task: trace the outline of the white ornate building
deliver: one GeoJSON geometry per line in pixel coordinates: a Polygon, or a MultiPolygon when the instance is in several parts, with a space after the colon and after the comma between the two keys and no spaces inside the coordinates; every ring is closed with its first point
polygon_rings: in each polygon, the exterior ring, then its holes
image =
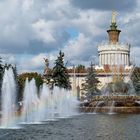
{"type": "MultiPolygon", "coordinates": [[[[105,84],[113,81],[113,75],[117,75],[118,76],[123,77],[124,81],[129,81],[130,73],[132,72],[133,68],[133,67],[130,62],[130,44],[127,43],[125,44],[119,42],[119,35],[121,31],[117,29],[115,15],[113,12],[110,28],[111,29],[107,30],[107,31],[109,39],[108,43],[98,45],[97,47],[98,49],[99,63],[95,68],[97,72],[98,78],[101,83],[100,82],[99,88],[102,88],[105,84]]],[[[78,90],[82,89],[82,85],[85,81],[86,73],[78,73],[72,74],[71,72],[70,77],[70,78],[72,85],[73,90],[78,90]]]]}
{"type": "Polygon", "coordinates": [[[99,62],[99,66],[109,65],[110,66],[119,65],[123,65],[124,67],[126,66],[130,66],[130,44],[125,44],[119,43],[119,35],[121,31],[117,29],[117,27],[115,17],[113,12],[112,17],[112,19],[110,27],[109,31],[108,29],[107,31],[109,39],[109,42],[105,44],[99,45],[98,46],[99,62]]]}
{"type": "Polygon", "coordinates": [[[98,77],[101,83],[100,88],[106,83],[112,82],[114,79],[112,78],[116,77],[113,75],[116,75],[123,78],[125,82],[128,82],[130,79],[130,75],[133,69],[133,66],[131,65],[130,58],[130,51],[131,45],[127,43],[125,44],[119,42],[119,35],[121,31],[117,29],[116,20],[113,12],[112,17],[112,19],[110,27],[109,31],[108,29],[107,31],[109,39],[108,43],[104,44],[98,45],[99,65],[95,67],[96,70],[98,74],[98,77]]]}

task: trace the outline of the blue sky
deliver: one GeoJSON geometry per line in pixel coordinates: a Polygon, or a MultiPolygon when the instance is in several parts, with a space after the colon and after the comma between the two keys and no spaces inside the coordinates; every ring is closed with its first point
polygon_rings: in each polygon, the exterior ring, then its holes
{"type": "Polygon", "coordinates": [[[77,37],[79,33],[78,29],[74,27],[70,27],[66,28],[66,33],[67,31],[70,36],[70,39],[73,39],[77,37]]]}
{"type": "Polygon", "coordinates": [[[43,58],[47,57],[50,62],[50,66],[53,66],[54,61],[58,54],[59,50],[62,50],[65,54],[65,61],[69,61],[69,65],[76,65],[80,64],[87,65],[94,59],[98,62],[97,49],[97,45],[103,42],[108,42],[107,34],[106,31],[109,27],[110,23],[112,10],[117,11],[117,20],[118,28],[122,30],[120,37],[120,42],[129,43],[132,45],[131,59],[138,65],[140,64],[139,60],[140,58],[139,54],[140,50],[140,42],[139,38],[140,30],[139,26],[140,26],[140,0],[124,0],[119,2],[115,0],[48,0],[1,0],[0,3],[0,56],[3,58],[4,62],[16,64],[19,72],[32,71],[37,71],[41,73],[43,72],[44,66],[43,58]]]}

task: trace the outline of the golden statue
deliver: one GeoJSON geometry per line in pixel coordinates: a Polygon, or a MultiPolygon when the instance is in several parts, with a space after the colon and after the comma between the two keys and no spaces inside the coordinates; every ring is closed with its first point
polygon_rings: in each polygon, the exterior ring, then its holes
{"type": "Polygon", "coordinates": [[[114,11],[113,10],[112,15],[111,23],[116,23],[116,17],[117,13],[114,11]]]}

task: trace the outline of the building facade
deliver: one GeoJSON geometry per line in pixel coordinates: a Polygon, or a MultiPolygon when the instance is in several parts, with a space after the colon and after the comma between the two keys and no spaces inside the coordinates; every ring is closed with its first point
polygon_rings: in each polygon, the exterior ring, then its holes
{"type": "MultiPolygon", "coordinates": [[[[107,30],[108,36],[108,42],[97,46],[98,50],[99,64],[95,66],[95,67],[97,74],[97,78],[98,78],[100,82],[99,86],[100,90],[106,83],[110,83],[111,82],[117,78],[123,78],[124,81],[127,82],[130,80],[130,76],[133,70],[133,65],[131,65],[130,58],[130,51],[131,45],[127,43],[125,44],[119,42],[119,37],[121,30],[117,29],[117,27],[115,14],[113,11],[112,18],[110,28],[111,29],[107,30]]],[[[85,81],[86,73],[78,73],[72,74],[71,72],[70,76],[70,80],[72,84],[73,91],[78,90],[78,94],[80,89],[81,92],[82,86],[82,85],[85,81]]]]}

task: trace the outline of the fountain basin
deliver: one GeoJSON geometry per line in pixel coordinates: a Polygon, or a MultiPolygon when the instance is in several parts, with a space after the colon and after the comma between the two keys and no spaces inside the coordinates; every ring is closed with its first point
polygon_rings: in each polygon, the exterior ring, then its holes
{"type": "MultiPolygon", "coordinates": [[[[125,114],[139,114],[140,112],[140,107],[114,107],[112,111],[114,113],[119,113],[122,114],[120,113],[125,114]]],[[[109,113],[110,109],[110,107],[96,107],[96,114],[97,113],[109,113]]],[[[94,112],[95,108],[95,107],[81,107],[79,108],[80,112],[90,113],[94,112]]]]}
{"type": "Polygon", "coordinates": [[[100,101],[114,101],[112,100],[117,101],[140,101],[140,96],[134,95],[114,95],[104,96],[100,95],[102,96],[93,96],[89,101],[89,102],[100,101]]]}
{"type": "Polygon", "coordinates": [[[80,112],[93,113],[91,112],[102,113],[123,113],[130,114],[134,113],[135,114],[140,113],[140,96],[128,95],[115,95],[111,96],[93,96],[89,101],[85,102],[83,102],[81,103],[79,108],[80,112]]]}

